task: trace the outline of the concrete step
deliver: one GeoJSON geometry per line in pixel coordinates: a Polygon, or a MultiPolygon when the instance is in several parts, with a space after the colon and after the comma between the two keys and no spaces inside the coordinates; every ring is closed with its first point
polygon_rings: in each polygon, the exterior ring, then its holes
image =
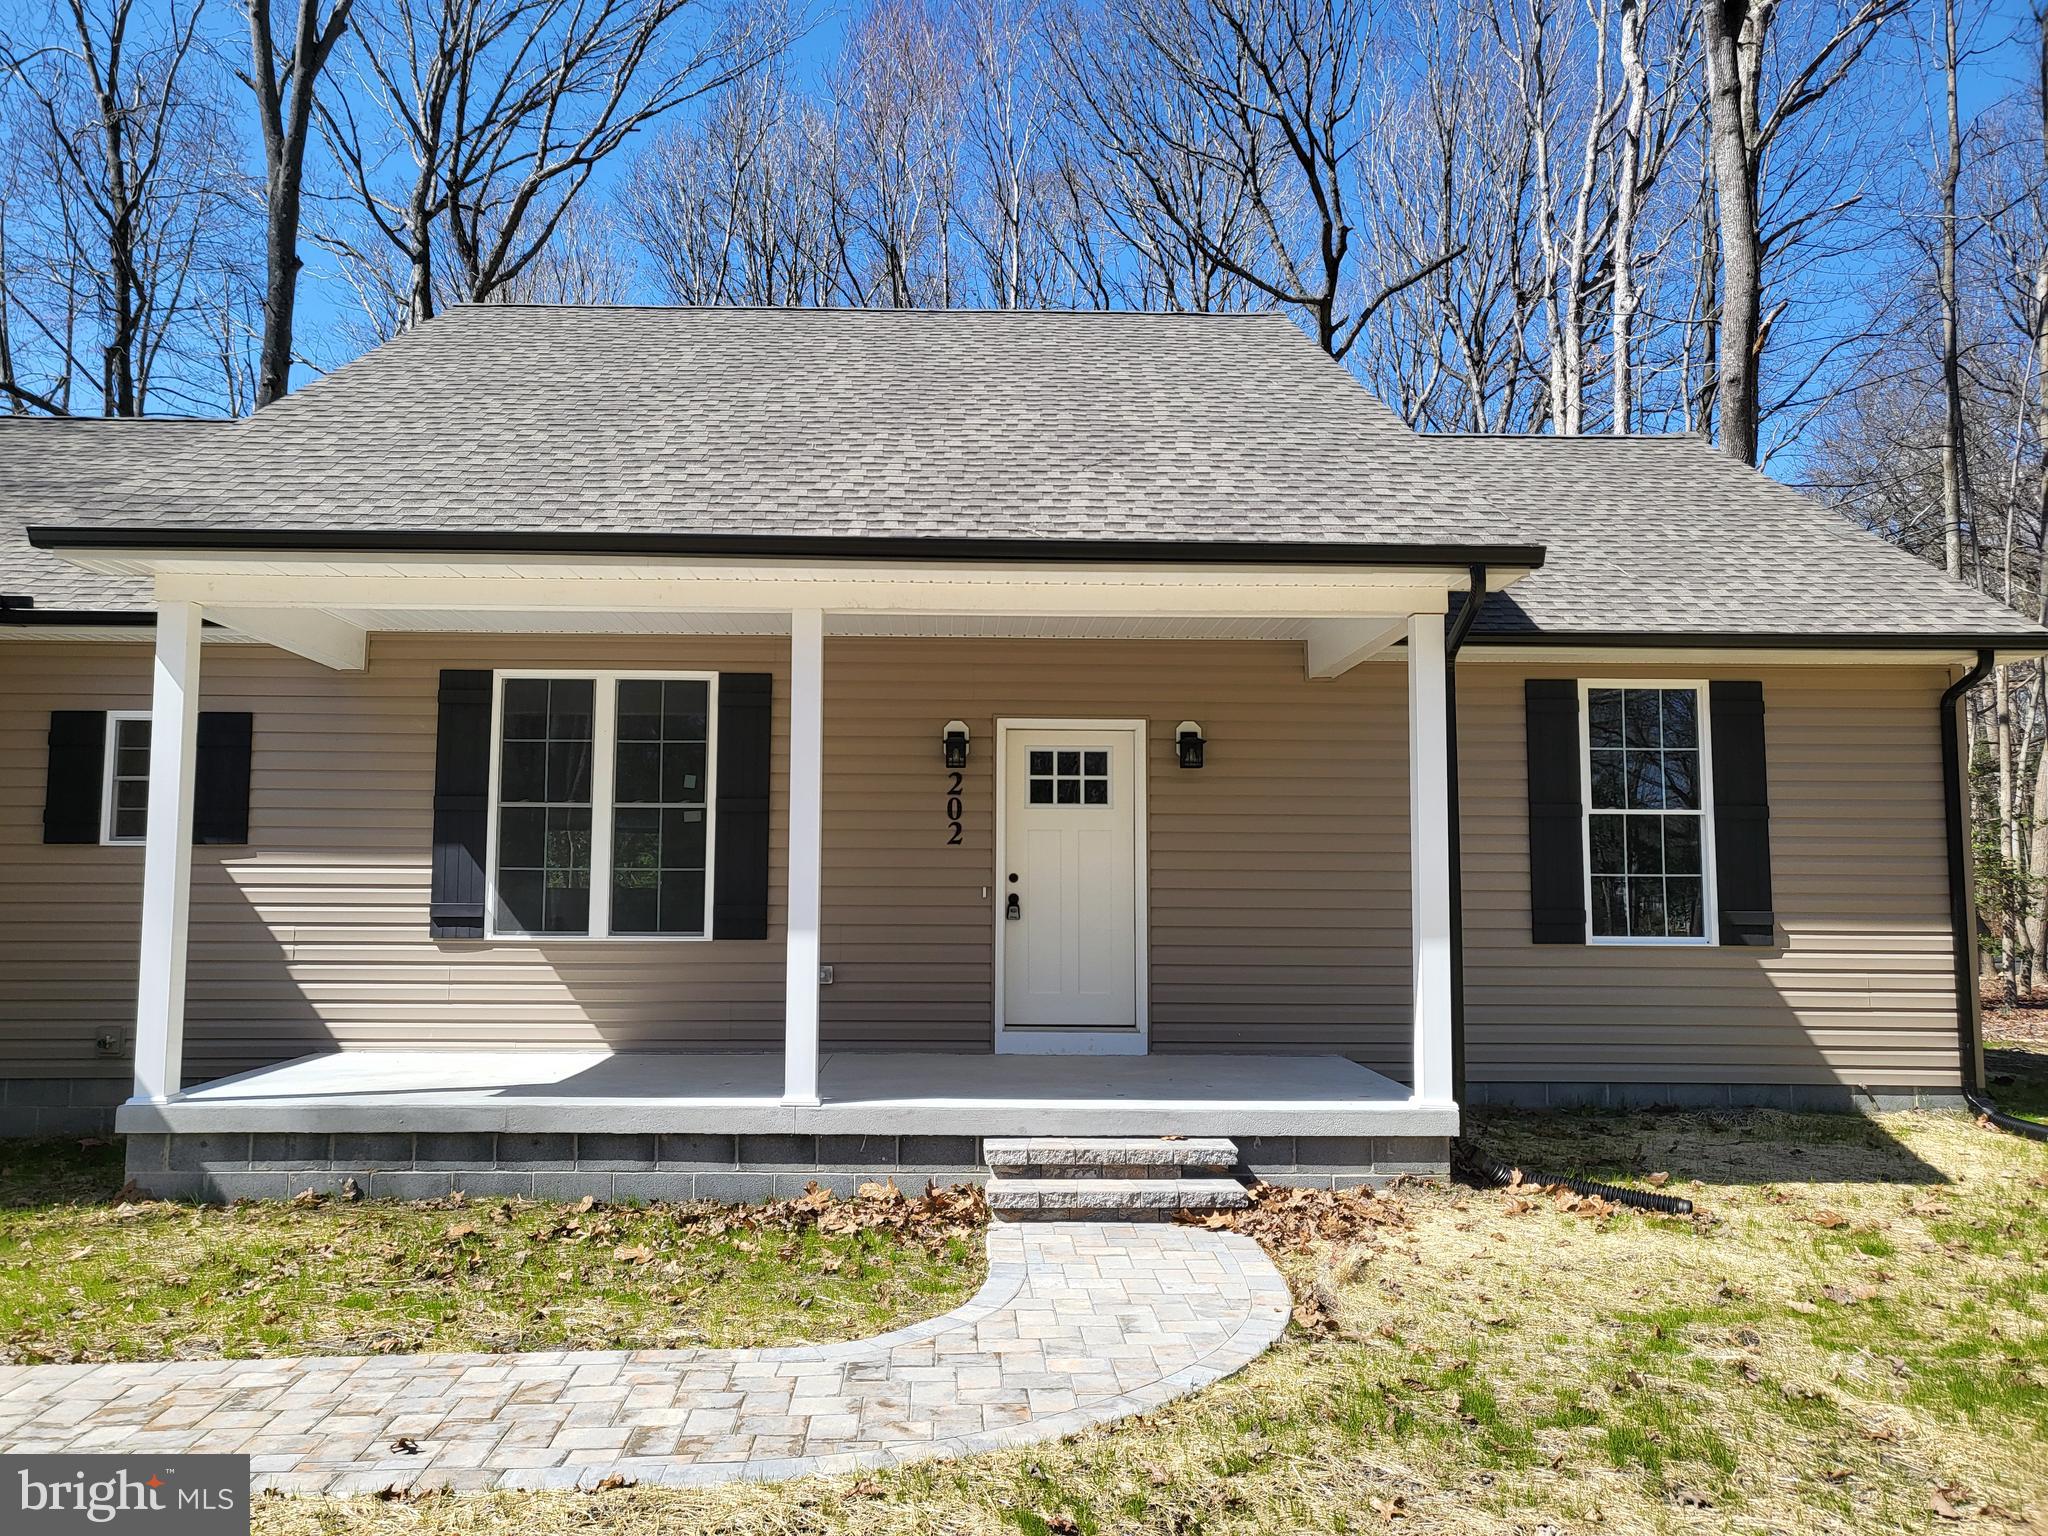
{"type": "Polygon", "coordinates": [[[984,1159],[993,1174],[1033,1178],[1177,1178],[1193,1173],[1211,1175],[1227,1172],[1239,1162],[1235,1141],[1221,1137],[1046,1137],[986,1138],[983,1144],[984,1159]]]}
{"type": "Polygon", "coordinates": [[[1233,1179],[1221,1177],[1128,1178],[1027,1178],[1000,1174],[991,1177],[984,1189],[991,1214],[1005,1220],[1164,1220],[1183,1210],[1202,1211],[1241,1207],[1249,1203],[1247,1187],[1233,1179]]]}

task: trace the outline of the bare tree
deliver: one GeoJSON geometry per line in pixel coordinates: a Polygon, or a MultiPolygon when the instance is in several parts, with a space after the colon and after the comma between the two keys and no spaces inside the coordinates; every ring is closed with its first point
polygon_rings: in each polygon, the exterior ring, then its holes
{"type": "Polygon", "coordinates": [[[1795,119],[1819,105],[1841,85],[1878,36],[1884,23],[1905,10],[1905,0],[1853,0],[1811,46],[1786,59],[1774,46],[1779,0],[1702,0],[1710,156],[1713,173],[1720,258],[1715,407],[1722,449],[1745,463],[1759,462],[1759,367],[1765,341],[1763,302],[1766,235],[1761,187],[1773,146],[1795,119]]]}
{"type": "Polygon", "coordinates": [[[234,178],[216,78],[208,69],[199,40],[200,8],[156,14],[125,0],[63,0],[39,46],[9,37],[1,53],[16,91],[9,124],[16,157],[10,169],[7,261],[0,291],[9,319],[0,386],[14,406],[61,414],[73,408],[72,379],[89,379],[103,413],[122,416],[142,415],[168,361],[181,373],[188,362],[184,322],[199,304],[203,266],[222,259],[221,242],[233,228],[234,178]],[[39,390],[22,382],[23,345],[46,361],[50,384],[39,390]],[[14,314],[23,316],[29,335],[13,329],[14,314]]]}
{"type": "Polygon", "coordinates": [[[303,263],[299,253],[305,155],[319,75],[348,26],[353,0],[330,0],[324,17],[321,0],[298,0],[289,36],[281,44],[274,31],[270,0],[246,0],[250,31],[250,64],[242,78],[255,97],[265,165],[265,271],[262,335],[256,381],[256,404],[259,408],[289,392],[298,284],[303,263]]]}
{"type": "Polygon", "coordinates": [[[1365,53],[1375,32],[1369,0],[1106,0],[1112,34],[1088,56],[1070,44],[1061,63],[1076,82],[1066,95],[1085,110],[1085,124],[1098,149],[1141,181],[1158,209],[1204,256],[1261,296],[1301,309],[1309,332],[1332,357],[1344,358],[1375,313],[1395,295],[1455,258],[1456,251],[1439,252],[1387,281],[1364,285],[1365,253],[1355,211],[1365,53]],[[1255,254],[1216,236],[1215,223],[1187,199],[1178,174],[1190,164],[1227,182],[1226,203],[1241,199],[1256,235],[1255,254]]]}

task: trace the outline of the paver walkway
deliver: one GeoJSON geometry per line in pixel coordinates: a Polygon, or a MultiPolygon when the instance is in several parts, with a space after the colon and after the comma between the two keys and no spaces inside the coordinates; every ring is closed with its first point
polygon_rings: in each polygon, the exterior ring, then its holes
{"type": "Polygon", "coordinates": [[[971,1301],[950,1313],[868,1340],[797,1348],[472,1354],[0,1367],[0,1451],[250,1453],[256,1488],[349,1494],[391,1488],[587,1487],[606,1477],[686,1485],[843,1472],[1034,1442],[1151,1409],[1240,1369],[1280,1336],[1291,1309],[1286,1283],[1251,1239],[1180,1226],[1049,1223],[990,1227],[988,1281],[971,1301]],[[400,1436],[418,1444],[416,1455],[391,1451],[400,1436]]]}

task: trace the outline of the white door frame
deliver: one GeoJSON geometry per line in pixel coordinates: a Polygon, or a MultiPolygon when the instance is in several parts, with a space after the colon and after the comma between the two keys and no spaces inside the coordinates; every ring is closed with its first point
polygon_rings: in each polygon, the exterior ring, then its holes
{"type": "Polygon", "coordinates": [[[995,722],[995,831],[992,879],[994,1051],[998,1054],[1144,1055],[1149,1051],[1148,866],[1148,764],[1146,719],[1087,717],[998,717],[995,722]],[[1134,1012],[1136,1028],[1098,1031],[1071,1028],[1007,1029],[1004,1018],[1005,992],[1007,818],[1010,733],[1014,730],[1089,730],[1129,730],[1134,738],[1133,801],[1134,1012]]]}

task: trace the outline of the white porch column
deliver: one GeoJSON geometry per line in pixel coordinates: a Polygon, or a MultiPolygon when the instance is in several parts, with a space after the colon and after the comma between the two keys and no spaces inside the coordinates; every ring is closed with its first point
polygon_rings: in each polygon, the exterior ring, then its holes
{"type": "Polygon", "coordinates": [[[1447,1104],[1453,1101],[1451,1031],[1450,849],[1444,616],[1432,613],[1411,615],[1408,626],[1410,828],[1411,834],[1413,1099],[1418,1102],[1447,1104]]]}
{"type": "Polygon", "coordinates": [[[821,913],[823,614],[818,610],[795,610],[791,616],[789,803],[785,1009],[785,1104],[818,1104],[820,919],[821,913]]]}
{"type": "Polygon", "coordinates": [[[158,604],[156,629],[134,1066],[134,1099],[160,1102],[181,1089],[197,719],[201,663],[202,610],[192,602],[166,601],[158,604]]]}

